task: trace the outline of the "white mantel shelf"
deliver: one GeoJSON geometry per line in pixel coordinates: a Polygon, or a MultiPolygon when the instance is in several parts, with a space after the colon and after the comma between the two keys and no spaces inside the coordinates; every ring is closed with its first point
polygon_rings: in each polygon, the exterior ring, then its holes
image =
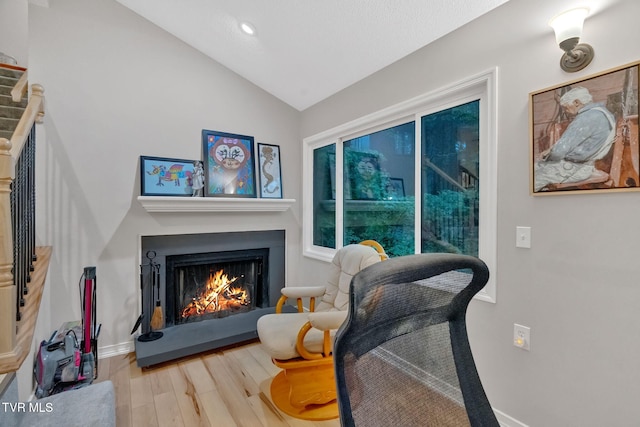
{"type": "Polygon", "coordinates": [[[283,212],[289,209],[296,200],[292,199],[237,198],[207,197],[177,197],[155,196],[138,196],[138,200],[147,212],[164,212],[168,213],[191,212],[283,212]]]}

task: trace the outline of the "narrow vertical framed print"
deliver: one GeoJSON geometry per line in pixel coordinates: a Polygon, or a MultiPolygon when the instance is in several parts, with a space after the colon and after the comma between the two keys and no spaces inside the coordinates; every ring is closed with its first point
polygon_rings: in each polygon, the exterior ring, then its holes
{"type": "Polygon", "coordinates": [[[277,145],[258,143],[257,145],[259,162],[260,194],[260,198],[283,198],[280,153],[280,147],[277,145]]]}

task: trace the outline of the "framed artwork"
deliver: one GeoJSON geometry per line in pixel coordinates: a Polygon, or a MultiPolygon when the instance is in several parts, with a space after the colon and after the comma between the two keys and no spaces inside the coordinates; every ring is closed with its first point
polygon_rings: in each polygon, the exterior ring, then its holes
{"type": "Polygon", "coordinates": [[[280,151],[279,146],[259,143],[257,145],[259,164],[260,198],[283,198],[282,185],[280,151]]]}
{"type": "Polygon", "coordinates": [[[640,189],[639,171],[638,114],[638,86],[640,61],[530,94],[530,192],[534,195],[607,192],[612,191],[631,191],[640,189]]]}
{"type": "Polygon", "coordinates": [[[254,141],[253,136],[248,136],[207,130],[203,130],[202,135],[204,168],[205,176],[204,196],[223,197],[235,197],[256,198],[255,174],[254,141]]]}
{"type": "Polygon", "coordinates": [[[389,180],[386,191],[386,196],[388,200],[404,199],[405,195],[404,182],[402,178],[389,178],[389,180]]]}
{"type": "Polygon", "coordinates": [[[145,156],[140,157],[141,196],[177,196],[188,197],[192,196],[193,191],[192,187],[193,181],[194,166],[195,160],[190,160],[166,158],[145,156]]]}

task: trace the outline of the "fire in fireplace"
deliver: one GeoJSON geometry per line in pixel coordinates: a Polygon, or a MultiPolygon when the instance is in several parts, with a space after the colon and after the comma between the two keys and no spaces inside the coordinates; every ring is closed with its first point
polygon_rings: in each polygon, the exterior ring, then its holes
{"type": "MultiPolygon", "coordinates": [[[[187,320],[194,316],[200,316],[209,313],[223,313],[227,311],[246,311],[244,307],[250,307],[251,300],[248,290],[240,285],[234,285],[238,277],[229,278],[223,269],[215,272],[211,269],[205,288],[184,307],[180,314],[181,318],[187,320]]],[[[181,276],[181,283],[185,278],[181,276]]]]}
{"type": "Polygon", "coordinates": [[[250,249],[252,250],[229,251],[167,256],[167,316],[168,326],[214,318],[219,318],[250,311],[258,307],[268,307],[268,277],[267,270],[269,253],[268,249],[250,249]]]}

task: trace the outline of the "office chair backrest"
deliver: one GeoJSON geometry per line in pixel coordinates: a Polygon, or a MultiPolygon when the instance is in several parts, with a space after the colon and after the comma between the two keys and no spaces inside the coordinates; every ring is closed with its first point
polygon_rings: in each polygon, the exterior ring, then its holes
{"type": "Polygon", "coordinates": [[[489,275],[486,265],[478,259],[470,256],[446,254],[422,254],[394,258],[374,265],[358,273],[352,281],[348,318],[337,333],[334,348],[334,360],[342,426],[499,426],[478,376],[468,340],[465,321],[466,308],[473,297],[486,283],[489,275]]]}

